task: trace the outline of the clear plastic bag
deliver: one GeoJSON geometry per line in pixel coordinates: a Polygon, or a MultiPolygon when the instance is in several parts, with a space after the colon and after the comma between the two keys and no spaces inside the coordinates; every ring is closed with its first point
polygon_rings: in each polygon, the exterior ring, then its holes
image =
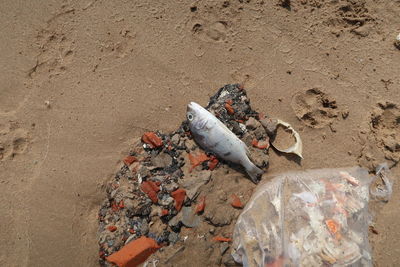
{"type": "Polygon", "coordinates": [[[369,194],[369,187],[373,179],[366,169],[356,167],[341,169],[325,169],[286,173],[275,177],[260,185],[244,209],[236,224],[233,236],[233,250],[232,255],[236,261],[245,266],[372,266],[371,252],[368,240],[368,229],[371,218],[368,208],[369,194]]]}

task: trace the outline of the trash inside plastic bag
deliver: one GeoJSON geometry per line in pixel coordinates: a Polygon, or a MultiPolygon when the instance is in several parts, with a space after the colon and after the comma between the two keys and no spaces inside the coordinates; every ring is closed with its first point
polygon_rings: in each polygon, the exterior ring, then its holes
{"type": "MultiPolygon", "coordinates": [[[[366,169],[355,167],[342,169],[325,169],[286,173],[275,177],[259,186],[239,217],[235,227],[232,255],[236,261],[246,266],[372,266],[371,252],[368,240],[368,228],[371,218],[368,211],[369,187],[373,179],[366,169]]],[[[388,170],[383,167],[382,171],[388,170]]]]}

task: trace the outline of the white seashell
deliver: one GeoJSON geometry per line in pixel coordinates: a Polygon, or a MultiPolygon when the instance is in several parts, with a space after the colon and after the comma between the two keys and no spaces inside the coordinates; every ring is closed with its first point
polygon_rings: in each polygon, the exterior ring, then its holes
{"type": "Polygon", "coordinates": [[[271,144],[274,148],[281,152],[286,153],[292,153],[297,155],[301,158],[303,159],[302,152],[302,141],[299,134],[294,130],[290,124],[277,119],[277,125],[281,125],[285,127],[287,129],[291,131],[296,140],[294,145],[286,149],[281,149],[277,147],[272,143],[271,144]]]}

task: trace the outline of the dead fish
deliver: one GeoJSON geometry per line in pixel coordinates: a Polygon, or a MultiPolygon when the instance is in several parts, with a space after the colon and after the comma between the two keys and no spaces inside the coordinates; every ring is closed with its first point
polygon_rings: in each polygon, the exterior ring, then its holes
{"type": "Polygon", "coordinates": [[[198,104],[192,101],[187,107],[187,118],[189,122],[189,126],[196,142],[204,149],[215,154],[219,157],[223,159],[243,166],[253,182],[257,183],[263,171],[257,167],[254,163],[252,163],[248,156],[249,150],[243,141],[242,141],[219,120],[215,116],[198,104]]]}

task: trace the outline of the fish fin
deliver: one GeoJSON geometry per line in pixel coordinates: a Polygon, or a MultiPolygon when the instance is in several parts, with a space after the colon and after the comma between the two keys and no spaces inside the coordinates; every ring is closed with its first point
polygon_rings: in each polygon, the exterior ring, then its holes
{"type": "Polygon", "coordinates": [[[250,177],[253,183],[257,184],[259,181],[261,176],[264,172],[263,170],[259,168],[253,163],[249,160],[248,160],[247,164],[242,165],[245,167],[247,173],[250,177]]]}

